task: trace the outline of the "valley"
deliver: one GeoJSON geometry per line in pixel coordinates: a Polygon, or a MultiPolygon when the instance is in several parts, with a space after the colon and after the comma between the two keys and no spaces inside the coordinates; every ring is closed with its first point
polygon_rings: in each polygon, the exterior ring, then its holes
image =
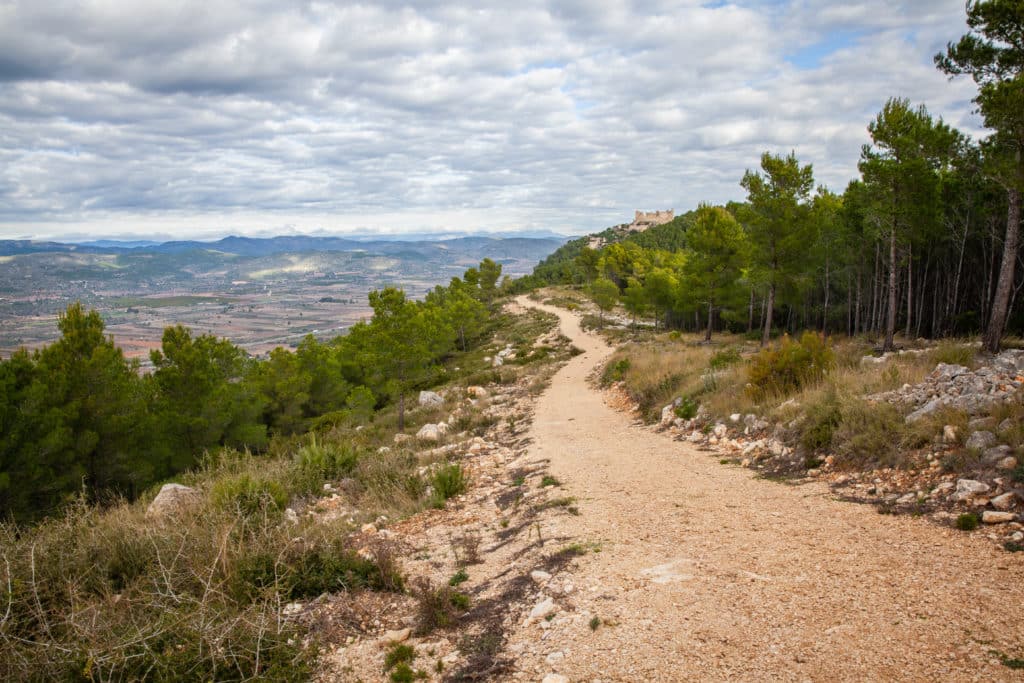
{"type": "Polygon", "coordinates": [[[416,299],[487,257],[501,264],[505,275],[522,275],[561,244],[560,239],[466,237],[446,240],[362,241],[336,238],[296,237],[261,239],[229,237],[214,243],[178,242],[132,247],[80,245],[18,241],[0,242],[0,356],[8,357],[20,347],[37,348],[57,338],[56,318],[69,304],[78,301],[101,312],[108,332],[126,355],[147,362],[149,350],[159,347],[164,327],[181,323],[197,333],[227,338],[253,355],[264,354],[277,346],[294,347],[309,333],[320,339],[332,338],[368,315],[367,292],[386,286],[400,286],[416,299]]]}

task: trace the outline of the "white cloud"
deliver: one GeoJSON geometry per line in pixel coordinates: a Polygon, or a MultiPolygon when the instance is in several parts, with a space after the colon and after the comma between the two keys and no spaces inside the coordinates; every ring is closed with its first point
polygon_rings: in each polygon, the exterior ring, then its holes
{"type": "Polygon", "coordinates": [[[634,208],[691,208],[701,201],[742,199],[739,179],[764,150],[790,151],[815,166],[818,179],[839,191],[853,175],[867,124],[889,96],[904,95],[973,133],[979,123],[970,113],[971,82],[950,82],[931,65],[932,54],[965,31],[962,0],[727,2],[478,2],[345,4],[330,2],[39,2],[0,0],[0,237],[158,231],[186,235],[220,231],[544,228],[584,232],[626,219],[634,208]]]}

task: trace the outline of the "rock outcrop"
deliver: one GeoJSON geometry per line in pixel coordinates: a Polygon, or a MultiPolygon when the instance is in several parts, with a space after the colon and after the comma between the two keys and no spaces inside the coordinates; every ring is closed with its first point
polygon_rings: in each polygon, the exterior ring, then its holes
{"type": "Polygon", "coordinates": [[[998,355],[989,363],[973,371],[964,366],[939,363],[924,381],[916,385],[905,385],[899,389],[868,396],[869,400],[884,401],[914,409],[906,418],[908,423],[913,423],[945,407],[962,410],[972,415],[981,414],[996,404],[1010,400],[1024,384],[1024,350],[1006,350],[998,355]]]}
{"type": "Polygon", "coordinates": [[[196,504],[200,499],[200,494],[196,489],[176,483],[170,483],[162,486],[157,495],[147,508],[145,515],[147,519],[160,520],[174,517],[196,504]]]}

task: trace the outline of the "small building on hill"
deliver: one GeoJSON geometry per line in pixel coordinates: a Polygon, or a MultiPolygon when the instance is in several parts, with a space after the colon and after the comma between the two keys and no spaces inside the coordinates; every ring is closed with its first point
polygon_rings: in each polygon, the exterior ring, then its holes
{"type": "Polygon", "coordinates": [[[674,219],[674,208],[667,210],[657,210],[652,212],[636,211],[634,221],[626,227],[627,232],[642,232],[652,227],[670,222],[674,219]]]}

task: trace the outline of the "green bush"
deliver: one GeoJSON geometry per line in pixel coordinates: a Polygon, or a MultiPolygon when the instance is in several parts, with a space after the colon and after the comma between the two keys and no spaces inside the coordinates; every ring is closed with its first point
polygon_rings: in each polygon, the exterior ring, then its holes
{"type": "Polygon", "coordinates": [[[414,647],[406,644],[396,644],[385,654],[385,670],[389,670],[401,663],[410,663],[415,660],[417,655],[414,647]]]}
{"type": "Polygon", "coordinates": [[[462,466],[456,463],[451,463],[442,466],[436,470],[431,478],[431,482],[436,499],[442,504],[447,500],[466,491],[468,484],[468,480],[462,466]]]}
{"type": "Polygon", "coordinates": [[[215,482],[210,491],[210,501],[218,508],[225,511],[238,511],[245,515],[253,515],[263,513],[278,513],[286,507],[289,497],[287,490],[279,481],[262,478],[248,474],[241,474],[231,477],[226,477],[215,482]]]}
{"type": "Polygon", "coordinates": [[[691,397],[685,396],[681,398],[679,405],[675,407],[674,412],[677,417],[686,420],[696,417],[699,407],[698,401],[691,397]]]}
{"type": "Polygon", "coordinates": [[[295,465],[300,483],[299,487],[308,493],[318,490],[325,481],[338,479],[349,476],[353,473],[363,452],[352,444],[344,443],[318,443],[314,435],[310,444],[302,447],[295,453],[295,465]]]}
{"type": "Polygon", "coordinates": [[[942,363],[969,367],[973,367],[976,353],[976,348],[960,343],[948,341],[940,344],[928,354],[930,361],[936,364],[942,363]]]}
{"type": "Polygon", "coordinates": [[[870,404],[862,400],[843,401],[841,408],[841,419],[833,432],[832,442],[836,457],[836,467],[866,468],[874,466],[897,467],[901,464],[900,455],[901,444],[907,427],[901,413],[892,405],[884,402],[870,404]]]}
{"type": "Polygon", "coordinates": [[[760,400],[771,395],[781,396],[792,393],[805,387],[819,383],[834,365],[834,355],[823,335],[805,331],[799,342],[794,342],[786,334],[778,346],[762,350],[752,359],[748,371],[748,392],[753,399],[760,400]]]}
{"type": "Polygon", "coordinates": [[[627,371],[630,369],[631,363],[629,358],[622,358],[618,360],[607,364],[602,375],[602,384],[606,386],[624,379],[627,371]]]}
{"type": "Polygon", "coordinates": [[[810,405],[807,410],[805,419],[801,424],[800,442],[805,448],[812,450],[825,449],[832,445],[834,436],[842,421],[843,416],[840,404],[834,387],[825,396],[821,401],[810,405]]]}
{"type": "Polygon", "coordinates": [[[955,525],[959,529],[965,531],[970,531],[975,529],[979,526],[980,520],[977,514],[973,513],[963,513],[957,517],[955,525]]]}
{"type": "Polygon", "coordinates": [[[709,361],[709,367],[714,370],[722,369],[741,362],[742,357],[738,349],[734,347],[728,347],[714,353],[709,361]]]}

